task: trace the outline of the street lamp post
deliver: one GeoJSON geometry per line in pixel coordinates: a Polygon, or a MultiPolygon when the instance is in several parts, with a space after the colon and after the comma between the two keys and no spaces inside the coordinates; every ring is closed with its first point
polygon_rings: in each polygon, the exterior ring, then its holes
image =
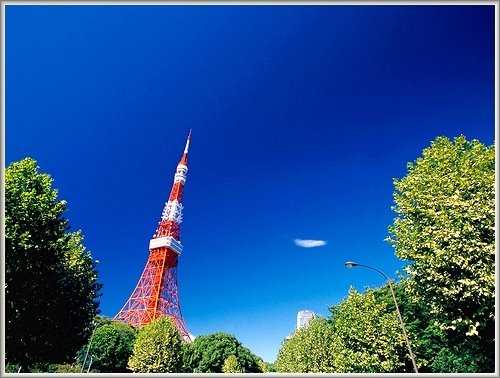
{"type": "MultiPolygon", "coordinates": [[[[99,325],[105,322],[105,319],[102,320],[97,322],[96,321],[89,341],[89,343],[87,349],[81,369],[81,373],[83,373],[85,364],[87,360],[91,345],[94,334],[99,325]]],[[[87,374],[90,369],[90,365],[92,362],[92,355],[91,357],[91,361],[88,368],[87,372],[87,374]]]]}
{"type": "Polygon", "coordinates": [[[89,373],[93,360],[92,353],[90,356],[90,359],[88,367],[86,373],[89,373]]]}
{"type": "Polygon", "coordinates": [[[413,366],[415,373],[418,373],[418,371],[414,357],[411,347],[403,320],[398,306],[394,291],[392,285],[392,281],[386,274],[379,270],[373,267],[367,265],[361,264],[354,262],[349,261],[345,263],[346,267],[350,268],[358,266],[365,267],[373,270],[379,273],[384,276],[387,281],[395,304],[395,308],[401,325],[402,330],[413,366]]]}

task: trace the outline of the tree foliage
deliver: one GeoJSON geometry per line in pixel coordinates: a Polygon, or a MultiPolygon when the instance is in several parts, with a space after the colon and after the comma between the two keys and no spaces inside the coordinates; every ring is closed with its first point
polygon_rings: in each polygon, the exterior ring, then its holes
{"type": "Polygon", "coordinates": [[[59,364],[39,363],[24,367],[18,364],[11,364],[7,363],[5,367],[5,373],[62,373],[81,373],[81,366],[78,366],[78,364],[71,364],[67,363],[59,364]]]}
{"type": "Polygon", "coordinates": [[[401,372],[405,370],[405,363],[404,342],[399,322],[394,312],[388,312],[385,303],[377,302],[373,290],[369,290],[363,294],[351,289],[347,298],[335,307],[331,308],[331,317],[327,319],[318,318],[311,321],[307,327],[297,330],[289,340],[285,340],[279,352],[276,362],[276,369],[281,372],[297,372],[304,373],[333,372],[342,373],[401,372]]]}
{"type": "Polygon", "coordinates": [[[326,319],[318,317],[310,321],[307,326],[296,330],[290,338],[284,341],[276,359],[275,367],[278,372],[297,373],[308,373],[335,372],[335,345],[336,341],[332,326],[328,325],[326,319]]]}
{"type": "MultiPolygon", "coordinates": [[[[445,331],[435,324],[435,316],[430,312],[430,308],[426,303],[415,300],[405,289],[409,281],[406,277],[398,283],[393,285],[395,296],[401,313],[404,320],[405,326],[415,359],[420,373],[436,372],[431,367],[433,360],[442,349],[448,348],[445,331]]],[[[382,302],[386,304],[386,310],[392,314],[395,310],[395,305],[388,284],[373,290],[377,302],[382,302]]],[[[412,371],[413,367],[409,358],[405,357],[407,354],[406,349],[400,359],[405,359],[405,371],[412,371]]]]}
{"type": "Polygon", "coordinates": [[[131,357],[133,347],[137,332],[134,328],[127,324],[120,321],[110,321],[104,324],[97,324],[95,330],[94,334],[90,341],[90,348],[87,344],[83,349],[81,354],[85,356],[88,349],[88,358],[92,357],[92,363],[91,367],[93,372],[106,373],[117,373],[130,371],[127,368],[129,358],[131,357]]]}
{"type": "Polygon", "coordinates": [[[492,367],[494,348],[493,336],[494,331],[495,275],[495,159],[494,146],[487,147],[476,140],[468,141],[463,135],[451,141],[444,137],[438,137],[415,162],[408,164],[408,173],[403,179],[395,180],[394,209],[398,215],[390,229],[391,236],[387,239],[395,248],[395,253],[399,258],[412,262],[405,268],[410,277],[408,289],[417,300],[430,304],[431,311],[442,328],[448,330],[448,338],[456,338],[456,344],[467,338],[476,339],[473,343],[482,345],[482,354],[488,356],[490,362],[485,364],[492,367]]]}
{"type": "Polygon", "coordinates": [[[161,316],[140,329],[133,347],[132,355],[129,360],[129,367],[133,372],[146,373],[159,373],[180,372],[182,368],[182,341],[174,323],[169,317],[161,316]]]}
{"type": "Polygon", "coordinates": [[[414,262],[406,268],[409,275],[413,278],[411,288],[418,297],[432,304],[434,312],[442,314],[442,320],[446,326],[457,327],[464,325],[468,335],[477,334],[477,327],[483,327],[487,320],[493,316],[494,286],[494,147],[489,148],[476,141],[469,142],[462,135],[452,142],[444,137],[438,137],[416,162],[408,164],[408,173],[402,180],[395,180],[395,210],[398,215],[390,229],[393,237],[388,240],[395,246],[395,253],[399,258],[414,262]]]}
{"type": "Polygon", "coordinates": [[[224,364],[227,358],[232,355],[235,356],[239,364],[244,372],[261,372],[258,362],[258,357],[253,354],[249,349],[245,347],[232,335],[224,333],[214,333],[214,334],[198,336],[190,345],[187,359],[184,363],[184,372],[207,373],[222,373],[224,364]]]}
{"type": "Polygon", "coordinates": [[[89,336],[91,323],[98,310],[101,285],[97,281],[96,263],[82,244],[83,237],[80,231],[69,233],[69,222],[63,215],[66,209],[66,201],[58,199],[58,191],[52,188],[53,181],[49,174],[41,174],[35,160],[27,158],[8,166],[5,172],[5,325],[6,362],[17,363],[25,367],[30,364],[68,362],[89,336]]]}
{"type": "Polygon", "coordinates": [[[338,372],[372,373],[377,372],[401,372],[404,368],[404,361],[401,357],[405,348],[401,327],[397,315],[393,312],[387,312],[386,303],[377,303],[373,289],[369,289],[364,294],[358,293],[355,289],[350,289],[348,297],[336,307],[331,308],[331,322],[336,338],[335,367],[338,372]]]}
{"type": "Polygon", "coordinates": [[[229,355],[225,360],[223,365],[222,370],[225,373],[242,373],[245,371],[244,370],[239,363],[238,360],[235,355],[229,355]]]}
{"type": "Polygon", "coordinates": [[[262,373],[271,372],[275,371],[271,363],[268,363],[264,361],[260,358],[257,359],[257,364],[259,368],[262,373]]]}
{"type": "Polygon", "coordinates": [[[432,372],[437,373],[475,373],[480,372],[485,364],[485,357],[482,353],[481,348],[475,343],[466,342],[471,345],[461,344],[443,348],[439,350],[432,360],[430,367],[432,372]]]}

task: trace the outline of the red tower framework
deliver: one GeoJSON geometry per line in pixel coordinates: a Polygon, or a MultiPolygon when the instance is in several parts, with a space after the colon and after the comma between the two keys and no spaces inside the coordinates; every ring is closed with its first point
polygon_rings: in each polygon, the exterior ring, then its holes
{"type": "Polygon", "coordinates": [[[149,244],[150,253],[145,267],[136,287],[127,302],[115,317],[134,326],[143,326],[148,324],[159,316],[164,315],[173,319],[181,336],[188,342],[192,341],[182,317],[178,295],[177,274],[178,257],[181,253],[182,247],[180,240],[180,224],[182,220],[182,196],[188,170],[187,163],[187,156],[191,134],[190,130],[186,143],[184,152],[178,165],[174,177],[174,181],[169,198],[164,207],[158,227],[149,244]]]}

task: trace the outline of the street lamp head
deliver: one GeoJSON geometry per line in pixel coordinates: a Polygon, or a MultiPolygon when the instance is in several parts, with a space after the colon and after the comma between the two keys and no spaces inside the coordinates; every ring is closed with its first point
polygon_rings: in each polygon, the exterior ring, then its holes
{"type": "Polygon", "coordinates": [[[358,264],[358,263],[350,261],[347,262],[346,261],[344,265],[348,268],[351,268],[357,266],[358,264]]]}

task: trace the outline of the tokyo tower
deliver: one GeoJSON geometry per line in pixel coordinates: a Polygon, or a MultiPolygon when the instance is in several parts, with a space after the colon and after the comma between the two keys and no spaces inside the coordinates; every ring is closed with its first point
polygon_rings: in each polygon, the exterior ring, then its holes
{"type": "Polygon", "coordinates": [[[142,274],[132,294],[115,318],[137,327],[146,325],[161,315],[169,317],[173,320],[182,338],[188,342],[192,341],[182,317],[178,295],[177,274],[178,257],[181,253],[183,247],[180,241],[180,225],[182,221],[182,196],[188,170],[187,163],[187,157],[191,134],[190,130],[183,154],[177,167],[170,195],[165,205],[156,231],[149,243],[149,256],[142,274]]]}

